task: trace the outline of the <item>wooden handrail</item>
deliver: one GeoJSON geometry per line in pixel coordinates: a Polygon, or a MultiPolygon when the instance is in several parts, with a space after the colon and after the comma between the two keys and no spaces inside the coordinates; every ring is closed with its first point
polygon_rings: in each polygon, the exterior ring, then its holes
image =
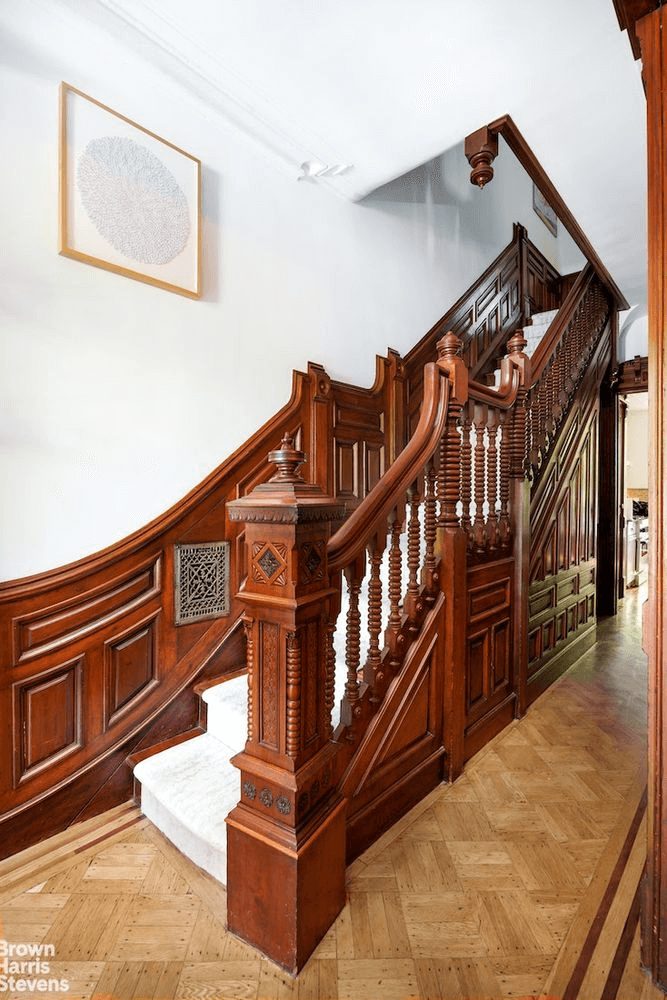
{"type": "Polygon", "coordinates": [[[553,209],[565,228],[599,277],[616,301],[618,309],[628,309],[629,304],[582,229],[510,115],[505,114],[487,125],[489,132],[495,135],[501,135],[518,160],[535,183],[553,209]]]}
{"type": "Polygon", "coordinates": [[[574,314],[590,287],[596,273],[591,263],[588,263],[576,279],[562,306],[532,356],[532,385],[536,384],[540,379],[549,360],[552,356],[556,346],[573,318],[574,314]]]}
{"type": "Polygon", "coordinates": [[[424,372],[424,395],[418,426],[410,441],[387,472],[371,491],[363,502],[329,540],[327,548],[329,569],[333,572],[343,569],[363,550],[368,539],[374,535],[386,519],[396,502],[396,496],[409,487],[435,452],[446,425],[451,386],[445,361],[440,360],[426,365],[424,372]]]}

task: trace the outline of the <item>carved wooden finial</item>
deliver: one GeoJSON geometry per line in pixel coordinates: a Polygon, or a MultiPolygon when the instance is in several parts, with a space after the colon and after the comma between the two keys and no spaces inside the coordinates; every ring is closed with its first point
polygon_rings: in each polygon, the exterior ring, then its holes
{"type": "Polygon", "coordinates": [[[453,359],[460,355],[462,348],[462,342],[458,336],[450,330],[437,343],[438,360],[453,359]]]}
{"type": "Polygon", "coordinates": [[[497,134],[493,133],[485,126],[465,138],[464,151],[472,169],[470,179],[471,183],[483,188],[495,175],[491,165],[498,153],[498,139],[497,134]]]}
{"type": "Polygon", "coordinates": [[[270,482],[302,482],[303,478],[298,471],[299,467],[307,460],[304,452],[294,448],[294,439],[290,434],[285,434],[281,442],[280,448],[269,453],[267,460],[277,466],[277,471],[271,478],[270,482]]]}
{"type": "Polygon", "coordinates": [[[518,330],[509,341],[507,345],[507,351],[509,355],[523,353],[528,342],[523,335],[522,331],[518,330]]]}

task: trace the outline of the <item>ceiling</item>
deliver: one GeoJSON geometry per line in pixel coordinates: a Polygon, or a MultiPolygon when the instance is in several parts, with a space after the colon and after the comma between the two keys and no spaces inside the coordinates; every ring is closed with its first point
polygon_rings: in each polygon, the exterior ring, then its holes
{"type": "Polygon", "coordinates": [[[461,142],[468,133],[504,114],[510,114],[629,302],[643,312],[646,300],[646,227],[645,104],[638,63],[634,62],[627,36],[619,30],[612,0],[473,0],[219,0],[85,0],[62,0],[97,20],[126,44],[138,45],[153,61],[250,134],[298,177],[305,161],[313,173],[328,167],[349,167],[344,172],[322,176],[321,181],[346,198],[357,199],[461,142]]]}

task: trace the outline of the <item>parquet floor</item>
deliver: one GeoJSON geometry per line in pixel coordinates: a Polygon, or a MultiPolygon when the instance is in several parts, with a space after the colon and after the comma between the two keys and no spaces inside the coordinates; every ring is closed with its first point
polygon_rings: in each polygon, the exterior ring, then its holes
{"type": "MultiPolygon", "coordinates": [[[[639,966],[637,887],[645,859],[645,659],[639,648],[639,598],[629,594],[620,617],[600,624],[598,645],[530,709],[472,760],[457,783],[436,789],[349,868],[347,905],[301,974],[293,980],[225,931],[225,897],[218,884],[182,857],[130,803],[0,863],[0,940],[52,946],[39,959],[49,963],[48,979],[68,980],[58,995],[85,1000],[161,1000],[294,998],[298,1000],[499,1000],[506,997],[546,997],[561,1000],[655,1000],[663,994],[649,985],[639,966]]],[[[4,990],[6,1000],[18,1000],[55,993],[4,990]]]]}

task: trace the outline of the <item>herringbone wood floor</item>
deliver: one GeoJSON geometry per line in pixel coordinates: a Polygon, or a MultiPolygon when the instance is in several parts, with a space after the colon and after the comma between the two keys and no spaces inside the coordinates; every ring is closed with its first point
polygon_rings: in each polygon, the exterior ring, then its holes
{"type": "MultiPolygon", "coordinates": [[[[131,803],[0,863],[0,936],[10,941],[53,944],[49,976],[69,980],[68,996],[101,1000],[270,998],[380,1000],[554,996],[562,1000],[652,1000],[663,995],[649,985],[639,967],[636,890],[644,863],[645,659],[639,648],[639,599],[629,594],[620,618],[601,623],[599,644],[527,712],[472,760],[454,786],[440,786],[348,869],[348,905],[295,981],[225,931],[225,897],[218,884],[182,857],[131,803]]],[[[25,999],[27,993],[6,991],[5,997],[25,999]]]]}

